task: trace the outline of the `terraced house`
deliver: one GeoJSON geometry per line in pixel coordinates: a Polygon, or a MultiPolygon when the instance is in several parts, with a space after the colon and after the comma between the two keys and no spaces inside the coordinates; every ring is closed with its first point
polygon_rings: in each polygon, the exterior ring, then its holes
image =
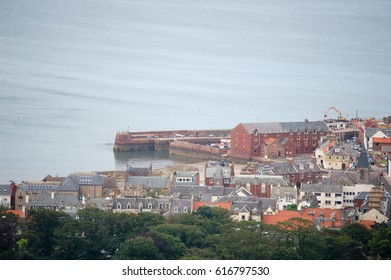
{"type": "Polygon", "coordinates": [[[273,151],[273,156],[282,157],[289,157],[301,154],[311,154],[318,146],[318,142],[322,136],[326,136],[329,130],[325,122],[321,121],[315,121],[311,122],[307,120],[303,122],[287,122],[265,123],[239,123],[231,132],[231,142],[230,157],[251,160],[255,158],[264,158],[267,153],[265,146],[266,141],[271,138],[275,139],[280,143],[293,143],[294,149],[288,145],[287,147],[279,145],[280,149],[277,147],[273,151]]]}

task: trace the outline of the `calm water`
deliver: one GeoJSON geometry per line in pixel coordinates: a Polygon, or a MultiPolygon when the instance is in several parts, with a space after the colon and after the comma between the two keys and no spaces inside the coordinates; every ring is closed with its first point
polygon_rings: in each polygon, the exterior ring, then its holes
{"type": "MultiPolygon", "coordinates": [[[[321,1],[259,0],[227,1],[223,0],[155,1],[141,0],[115,1],[1,0],[0,5],[0,182],[40,179],[48,174],[65,176],[74,171],[85,171],[123,169],[128,159],[125,155],[116,157],[111,150],[116,132],[122,130],[195,129],[232,128],[240,122],[321,120],[328,107],[336,106],[349,118],[355,116],[357,109],[360,116],[384,116],[390,114],[391,62],[391,1],[321,1]]],[[[172,160],[163,155],[153,159],[159,164],[171,164],[172,160]]],[[[149,155],[140,155],[132,160],[138,163],[151,160],[149,155]]]]}

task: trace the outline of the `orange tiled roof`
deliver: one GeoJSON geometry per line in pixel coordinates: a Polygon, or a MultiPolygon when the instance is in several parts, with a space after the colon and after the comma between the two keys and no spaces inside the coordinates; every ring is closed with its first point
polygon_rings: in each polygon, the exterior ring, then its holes
{"type": "Polygon", "coordinates": [[[306,208],[303,212],[299,211],[280,211],[274,215],[263,215],[262,222],[266,224],[276,225],[279,222],[284,222],[291,218],[296,218],[294,217],[301,218],[307,220],[313,221],[314,218],[320,218],[321,211],[324,215],[324,219],[328,219],[323,222],[322,227],[331,227],[332,223],[330,219],[332,213],[335,213],[335,226],[340,228],[341,224],[341,210],[333,209],[306,208]],[[310,214],[311,211],[311,216],[310,214]]]}
{"type": "Polygon", "coordinates": [[[276,138],[270,137],[266,139],[265,142],[265,143],[269,145],[275,142],[277,140],[275,139],[276,138]]]}
{"type": "Polygon", "coordinates": [[[6,212],[12,213],[16,215],[20,218],[24,218],[23,213],[23,211],[21,210],[9,210],[6,212]]]}
{"type": "Polygon", "coordinates": [[[274,215],[264,215],[262,219],[262,222],[266,224],[276,225],[279,222],[284,222],[291,218],[301,218],[305,219],[312,220],[312,218],[307,218],[302,216],[300,211],[280,211],[274,215]]]}
{"type": "Polygon", "coordinates": [[[376,222],[373,220],[361,220],[358,222],[366,227],[366,228],[371,229],[371,226],[375,224],[376,222]]]}
{"type": "Polygon", "coordinates": [[[335,141],[331,141],[329,144],[329,145],[324,146],[322,149],[323,152],[327,152],[329,149],[329,147],[334,147],[335,145],[335,141]]]}
{"type": "Polygon", "coordinates": [[[386,138],[374,137],[373,139],[373,143],[387,144],[391,144],[391,138],[386,138]]]}
{"type": "Polygon", "coordinates": [[[199,207],[206,206],[212,206],[219,207],[225,209],[229,211],[231,210],[231,206],[232,202],[194,202],[193,205],[193,210],[196,211],[199,207]]]}

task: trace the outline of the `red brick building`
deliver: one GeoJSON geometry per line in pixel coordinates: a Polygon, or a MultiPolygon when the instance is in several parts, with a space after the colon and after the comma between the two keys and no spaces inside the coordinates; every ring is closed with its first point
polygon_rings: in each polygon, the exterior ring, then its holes
{"type": "Polygon", "coordinates": [[[290,157],[296,154],[296,150],[295,143],[289,139],[287,138],[277,139],[270,137],[265,141],[263,149],[264,151],[264,156],[266,156],[269,158],[290,157]]]}
{"type": "Polygon", "coordinates": [[[378,138],[374,137],[373,140],[373,151],[375,152],[386,153],[390,153],[391,151],[391,138],[378,138]]]}
{"type": "Polygon", "coordinates": [[[239,123],[231,132],[231,143],[230,156],[245,159],[251,159],[265,156],[265,141],[270,138],[270,137],[280,141],[286,138],[292,142],[295,147],[293,151],[288,149],[284,152],[289,151],[293,154],[285,154],[280,156],[291,156],[299,154],[311,154],[318,146],[318,142],[322,136],[328,135],[328,128],[325,122],[321,121],[310,122],[308,121],[303,122],[290,122],[268,123],[239,123]]]}

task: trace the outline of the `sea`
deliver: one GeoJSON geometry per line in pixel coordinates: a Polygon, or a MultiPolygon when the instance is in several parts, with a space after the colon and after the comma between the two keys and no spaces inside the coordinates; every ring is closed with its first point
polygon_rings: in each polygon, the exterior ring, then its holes
{"type": "Polygon", "coordinates": [[[243,122],[313,121],[322,120],[327,109],[334,105],[346,118],[391,116],[391,0],[243,0],[237,1],[215,0],[0,0],[0,183],[40,180],[46,175],[63,176],[80,171],[126,170],[127,164],[140,165],[153,163],[154,167],[164,167],[182,160],[170,158],[167,153],[134,153],[114,154],[112,149],[116,132],[123,131],[194,129],[230,129],[243,122]]]}

